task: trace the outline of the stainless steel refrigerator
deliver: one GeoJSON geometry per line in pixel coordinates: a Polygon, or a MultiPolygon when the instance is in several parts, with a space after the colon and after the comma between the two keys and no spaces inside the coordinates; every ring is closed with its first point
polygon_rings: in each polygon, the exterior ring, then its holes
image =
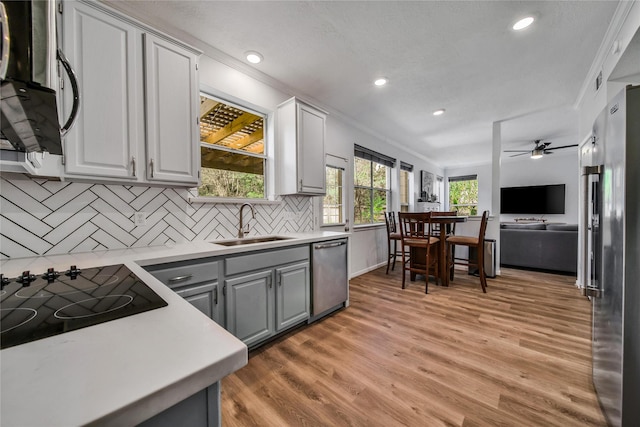
{"type": "Polygon", "coordinates": [[[592,143],[582,148],[581,161],[583,178],[582,195],[585,229],[583,259],[585,291],[593,303],[592,332],[593,381],[601,407],[610,426],[640,427],[640,87],[629,86],[615,96],[594,123],[592,143]]]}

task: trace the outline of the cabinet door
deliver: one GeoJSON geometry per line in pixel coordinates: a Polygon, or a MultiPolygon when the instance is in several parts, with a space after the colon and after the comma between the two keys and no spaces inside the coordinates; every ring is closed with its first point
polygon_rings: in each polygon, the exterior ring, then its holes
{"type": "Polygon", "coordinates": [[[151,181],[162,181],[197,185],[200,162],[198,120],[198,110],[197,55],[186,49],[150,34],[144,34],[145,62],[147,162],[147,179],[151,181]]]}
{"type": "MultiPolygon", "coordinates": [[[[137,180],[137,168],[140,164],[140,159],[135,159],[140,137],[137,126],[144,118],[141,99],[142,90],[141,83],[142,75],[138,71],[142,65],[138,29],[102,11],[78,2],[65,2],[63,17],[63,31],[64,51],[78,78],[80,94],[80,106],[76,122],[65,138],[65,171],[69,174],[122,178],[137,180]]],[[[73,103],[71,87],[67,80],[63,86],[65,115],[69,114],[73,103]]]]}
{"type": "Polygon", "coordinates": [[[263,340],[274,334],[274,297],[272,275],[272,269],[231,279],[225,280],[225,286],[226,292],[225,305],[227,321],[227,330],[241,340],[248,346],[263,340]]]}
{"type": "Polygon", "coordinates": [[[309,318],[310,312],[310,286],[309,263],[305,262],[289,266],[276,269],[276,303],[277,323],[276,327],[277,331],[285,329],[309,318]]]}
{"type": "Polygon", "coordinates": [[[324,163],[325,153],[324,149],[325,131],[325,115],[321,112],[311,107],[304,104],[298,104],[298,176],[301,181],[299,184],[299,191],[305,193],[310,193],[325,194],[325,168],[324,163]]]}
{"type": "Polygon", "coordinates": [[[177,290],[175,292],[193,305],[199,310],[220,325],[224,326],[222,320],[223,318],[220,314],[219,305],[218,282],[216,282],[192,286],[177,290]]]}

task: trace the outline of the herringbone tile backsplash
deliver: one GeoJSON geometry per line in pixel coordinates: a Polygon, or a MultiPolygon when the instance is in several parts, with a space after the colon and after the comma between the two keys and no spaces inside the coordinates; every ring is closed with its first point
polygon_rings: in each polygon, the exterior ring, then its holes
{"type": "MultiPolygon", "coordinates": [[[[0,255],[3,259],[93,251],[98,250],[153,246],[197,240],[210,240],[236,237],[239,205],[189,203],[188,198],[196,195],[195,190],[121,185],[111,185],[62,182],[31,178],[21,175],[0,178],[0,255]],[[148,212],[147,226],[135,226],[134,212],[148,212]]],[[[255,205],[256,219],[250,221],[252,235],[262,235],[313,231],[313,216],[311,198],[285,195],[278,204],[255,205]]],[[[245,210],[245,219],[251,218],[245,210]]]]}

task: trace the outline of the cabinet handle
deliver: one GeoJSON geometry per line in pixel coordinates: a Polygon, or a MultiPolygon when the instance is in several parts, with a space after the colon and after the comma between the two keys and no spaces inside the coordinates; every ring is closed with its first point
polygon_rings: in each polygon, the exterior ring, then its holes
{"type": "Polygon", "coordinates": [[[214,288],[214,304],[218,305],[218,287],[217,284],[214,288]]]}
{"type": "Polygon", "coordinates": [[[269,288],[272,288],[272,280],[271,276],[268,276],[267,279],[268,284],[269,288]]]}
{"type": "Polygon", "coordinates": [[[154,163],[153,159],[150,159],[150,166],[151,178],[154,178],[154,163]]]}
{"type": "Polygon", "coordinates": [[[282,287],[282,273],[278,273],[277,280],[278,286],[282,287]]]}
{"type": "Polygon", "coordinates": [[[134,155],[132,158],[132,176],[135,177],[137,176],[136,167],[136,159],[134,155]]]}
{"type": "Polygon", "coordinates": [[[179,276],[169,279],[169,283],[173,283],[182,282],[192,278],[192,274],[188,274],[188,275],[179,276]]]}

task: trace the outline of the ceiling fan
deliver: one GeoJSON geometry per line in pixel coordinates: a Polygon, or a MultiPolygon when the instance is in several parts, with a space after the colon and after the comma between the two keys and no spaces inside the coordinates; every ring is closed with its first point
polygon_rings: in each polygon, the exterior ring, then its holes
{"type": "Polygon", "coordinates": [[[506,150],[503,152],[510,152],[521,153],[512,155],[509,157],[514,157],[523,155],[530,154],[532,159],[537,159],[542,158],[546,154],[553,154],[553,150],[563,149],[564,148],[577,147],[579,144],[568,145],[557,147],[551,148],[547,148],[552,142],[542,142],[542,140],[534,140],[535,148],[532,150],[506,150]]]}

